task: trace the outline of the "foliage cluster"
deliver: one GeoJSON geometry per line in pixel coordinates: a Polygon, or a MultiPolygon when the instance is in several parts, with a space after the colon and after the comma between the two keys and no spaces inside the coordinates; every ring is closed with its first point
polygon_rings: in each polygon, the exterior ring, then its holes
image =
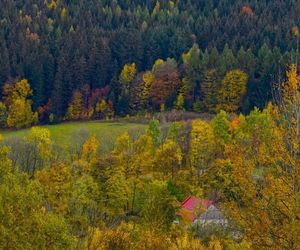
{"type": "Polygon", "coordinates": [[[24,248],[79,249],[298,249],[300,242],[299,226],[300,206],[300,179],[299,88],[300,78],[293,64],[278,94],[281,98],[277,106],[270,104],[262,111],[255,109],[247,116],[241,115],[230,116],[224,111],[219,112],[211,121],[195,120],[191,122],[179,122],[171,124],[166,132],[161,129],[158,121],[152,119],[146,132],[134,140],[127,132],[118,137],[112,151],[104,154],[98,153],[103,144],[93,135],[76,147],[76,151],[69,152],[74,156],[63,161],[55,159],[50,132],[46,128],[33,127],[26,139],[26,148],[30,149],[31,156],[16,162],[9,147],[1,145],[0,156],[0,246],[6,249],[24,248]],[[172,223],[183,199],[190,194],[214,200],[229,221],[229,227],[221,230],[217,228],[204,228],[188,229],[172,223]]]}

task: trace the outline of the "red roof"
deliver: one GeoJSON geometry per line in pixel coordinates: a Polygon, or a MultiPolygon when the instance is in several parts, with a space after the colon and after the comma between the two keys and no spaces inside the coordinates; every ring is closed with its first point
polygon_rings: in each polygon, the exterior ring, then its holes
{"type": "Polygon", "coordinates": [[[184,200],[181,204],[182,207],[181,208],[178,214],[179,215],[183,217],[183,219],[190,221],[188,222],[193,222],[201,212],[203,212],[208,209],[209,206],[213,204],[213,201],[209,200],[200,199],[194,196],[190,196],[184,200]]]}

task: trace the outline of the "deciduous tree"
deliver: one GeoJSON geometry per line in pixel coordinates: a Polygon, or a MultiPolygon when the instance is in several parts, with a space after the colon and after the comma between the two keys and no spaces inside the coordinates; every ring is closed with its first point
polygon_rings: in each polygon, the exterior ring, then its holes
{"type": "Polygon", "coordinates": [[[38,122],[38,115],[37,113],[33,113],[31,107],[32,102],[27,98],[32,95],[32,91],[29,84],[27,80],[24,79],[18,82],[17,82],[12,93],[11,98],[10,96],[11,103],[8,109],[7,125],[8,127],[19,128],[27,127],[38,122]]]}
{"type": "Polygon", "coordinates": [[[228,72],[222,82],[221,87],[219,92],[217,109],[218,111],[223,110],[229,112],[233,112],[238,110],[241,106],[243,99],[244,96],[246,92],[246,86],[248,79],[248,78],[247,74],[240,70],[233,70],[229,72],[228,72]]]}

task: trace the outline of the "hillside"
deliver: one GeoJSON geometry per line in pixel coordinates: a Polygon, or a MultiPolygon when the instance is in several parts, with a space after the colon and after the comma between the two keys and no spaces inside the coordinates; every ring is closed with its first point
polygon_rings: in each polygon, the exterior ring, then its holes
{"type": "Polygon", "coordinates": [[[300,0],[4,0],[0,0],[0,249],[89,250],[300,250],[300,14],[300,0]]]}
{"type": "MultiPolygon", "coordinates": [[[[0,86],[2,96],[8,95],[3,89],[6,83],[15,83],[16,79],[27,79],[33,90],[33,111],[39,111],[39,119],[43,122],[49,122],[49,115],[53,114],[57,121],[65,117],[72,102],[72,98],[81,98],[83,110],[92,108],[96,111],[97,103],[102,103],[116,115],[133,114],[146,110],[158,111],[160,104],[164,103],[166,109],[172,109],[179,93],[183,94],[183,105],[185,109],[200,112],[215,112],[215,107],[207,104],[207,100],[216,104],[207,86],[219,91],[223,78],[231,69],[241,69],[248,75],[247,90],[238,106],[239,111],[248,112],[255,106],[263,108],[272,96],[272,84],[284,77],[287,65],[296,60],[297,38],[292,29],[300,23],[300,2],[295,0],[253,1],[244,2],[240,0],[234,1],[227,0],[215,1],[171,1],[167,0],[133,1],[78,0],[74,1],[60,0],[3,0],[1,4],[0,17],[0,53],[2,59],[0,65],[0,86]],[[147,74],[158,59],[174,58],[172,65],[161,70],[170,74],[175,70],[179,82],[161,98],[154,89],[144,96],[137,95],[141,91],[147,91],[143,85],[145,79],[152,80],[151,75],[147,74]],[[134,64],[133,75],[125,80],[120,75],[125,64],[134,64]],[[200,49],[196,47],[191,51],[193,60],[182,56],[196,44],[200,49]]],[[[91,116],[98,119],[107,115],[107,111],[99,110],[91,116]]],[[[85,115],[74,115],[79,119],[85,115]]],[[[158,82],[160,76],[153,76],[158,82]]]]}

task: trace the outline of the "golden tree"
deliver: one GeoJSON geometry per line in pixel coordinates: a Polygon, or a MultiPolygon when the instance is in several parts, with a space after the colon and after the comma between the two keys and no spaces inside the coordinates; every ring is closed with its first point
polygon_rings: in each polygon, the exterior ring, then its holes
{"type": "Polygon", "coordinates": [[[123,93],[124,95],[128,95],[129,94],[129,90],[130,84],[133,80],[135,76],[137,71],[135,62],[131,64],[128,64],[124,65],[123,69],[120,75],[119,80],[122,86],[123,93]]]}
{"type": "Polygon", "coordinates": [[[65,118],[69,120],[77,120],[82,118],[83,114],[83,100],[81,92],[79,90],[75,90],[77,91],[74,91],[71,101],[69,104],[65,118]]]}
{"type": "Polygon", "coordinates": [[[179,146],[175,141],[169,139],[168,138],[162,146],[157,150],[156,155],[156,166],[160,172],[161,171],[164,175],[165,176],[170,176],[173,180],[176,174],[180,169],[182,162],[182,154],[181,150],[179,146]]]}
{"type": "Polygon", "coordinates": [[[200,176],[207,170],[210,163],[214,157],[215,145],[215,140],[212,128],[210,124],[204,121],[196,120],[192,122],[191,138],[190,143],[190,150],[189,155],[190,161],[192,168],[196,170],[198,183],[200,183],[200,176]]]}
{"type": "Polygon", "coordinates": [[[219,93],[218,100],[217,111],[223,110],[227,112],[234,112],[238,110],[241,106],[243,98],[246,93],[246,87],[248,79],[248,77],[246,73],[240,70],[233,70],[229,72],[228,72],[222,82],[221,87],[219,93]]]}
{"type": "Polygon", "coordinates": [[[19,128],[27,127],[38,122],[38,114],[33,112],[32,111],[31,104],[32,106],[32,101],[27,98],[32,95],[32,91],[30,86],[27,80],[24,79],[18,82],[17,82],[11,95],[9,98],[11,101],[11,103],[8,109],[7,126],[20,129],[19,128]]]}
{"type": "Polygon", "coordinates": [[[218,199],[222,200],[223,208],[237,229],[248,243],[249,242],[254,249],[296,249],[299,244],[300,236],[297,230],[300,226],[299,213],[299,161],[293,157],[285,140],[286,130],[278,121],[272,106],[270,106],[262,112],[256,109],[248,117],[239,117],[238,122],[234,121],[230,129],[234,135],[232,139],[225,144],[224,149],[223,156],[213,162],[206,174],[210,188],[218,191],[218,199]]]}

